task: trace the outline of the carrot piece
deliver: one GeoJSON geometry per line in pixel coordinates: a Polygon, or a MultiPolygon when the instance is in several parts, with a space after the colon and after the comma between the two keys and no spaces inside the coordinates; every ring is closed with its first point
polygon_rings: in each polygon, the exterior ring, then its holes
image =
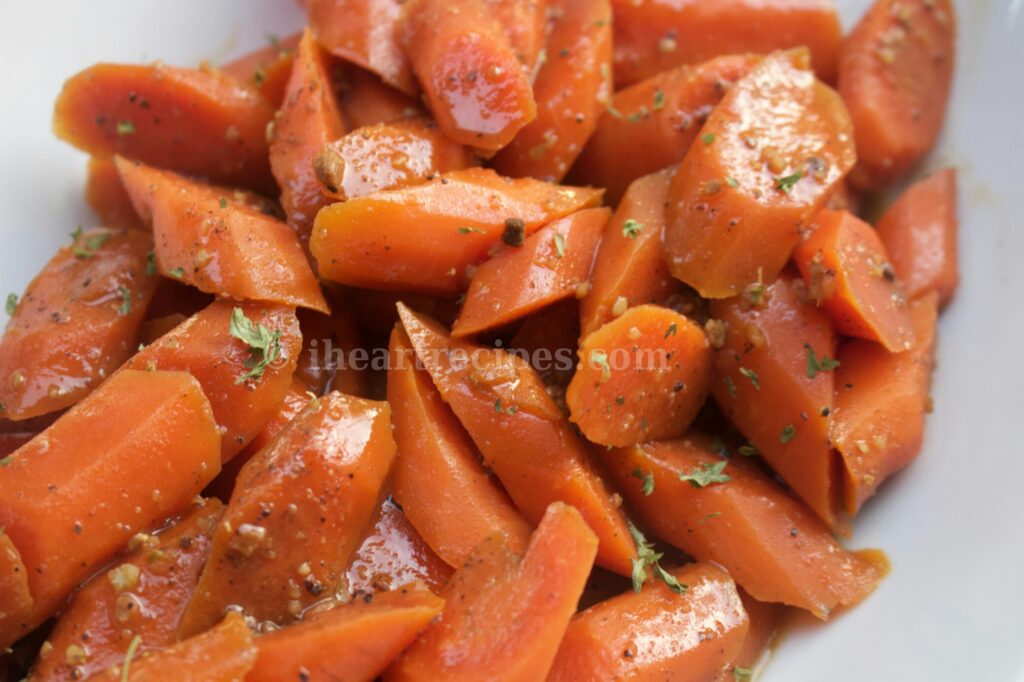
{"type": "Polygon", "coordinates": [[[788,609],[783,605],[757,601],[741,588],[738,591],[743,607],[749,617],[749,627],[738,652],[713,682],[735,682],[744,680],[745,673],[753,671],[776,640],[779,631],[786,619],[788,609]]]}
{"type": "Polygon", "coordinates": [[[346,65],[339,100],[345,119],[353,129],[384,123],[390,123],[426,114],[424,109],[417,100],[382,82],[375,74],[353,65],[346,65]]]}
{"type": "Polygon", "coordinates": [[[410,118],[388,123],[382,123],[356,129],[343,137],[324,146],[313,159],[313,166],[322,194],[339,201],[362,196],[378,191],[420,184],[426,178],[435,174],[463,169],[475,165],[474,157],[466,148],[447,139],[433,122],[422,118],[410,118]]]}
{"type": "Polygon", "coordinates": [[[161,273],[209,293],[243,300],[250,299],[311,308],[326,313],[328,308],[295,231],[252,204],[253,198],[228,189],[205,184],[118,157],[116,162],[127,190],[140,216],[152,225],[156,246],[156,263],[161,273]]]}
{"type": "Polygon", "coordinates": [[[877,0],[845,40],[840,58],[838,88],[853,118],[859,162],[851,178],[859,187],[879,188],[899,178],[932,148],[943,126],[952,82],[956,48],[956,13],[951,0],[877,0]]]}
{"type": "Polygon", "coordinates": [[[600,539],[598,564],[623,575],[631,574],[631,561],[636,551],[624,518],[602,480],[593,469],[585,444],[575,433],[549,395],[537,372],[522,358],[499,349],[490,349],[450,338],[437,323],[399,304],[400,318],[419,359],[430,374],[443,400],[448,403],[482,453],[485,465],[495,473],[528,522],[538,523],[551,502],[561,501],[576,507],[600,539]]]}
{"type": "Polygon", "coordinates": [[[489,560],[489,550],[474,554],[455,575],[443,595],[446,601],[440,617],[385,673],[386,682],[421,680],[482,680],[501,681],[545,679],[557,652],[558,646],[582,593],[597,551],[598,539],[575,509],[559,502],[548,507],[522,559],[508,571],[506,562],[489,560]]]}
{"type": "Polygon", "coordinates": [[[682,161],[709,115],[731,85],[746,75],[762,58],[754,55],[731,55],[712,59],[702,64],[678,67],[655,75],[614,94],[585,147],[570,177],[580,184],[589,184],[606,188],[609,201],[617,202],[634,179],[653,173],[682,161]]]}
{"type": "MultiPolygon", "coordinates": [[[[296,376],[306,384],[307,390],[319,395],[332,390],[337,390],[347,395],[358,397],[369,397],[369,379],[367,371],[357,354],[363,345],[355,316],[346,301],[342,304],[332,300],[332,314],[328,316],[310,311],[298,311],[304,340],[304,346],[296,368],[296,376]]],[[[370,364],[367,356],[365,365],[370,364]]]]}
{"type": "Polygon", "coordinates": [[[53,126],[57,137],[94,156],[120,155],[181,173],[207,177],[213,182],[270,190],[274,187],[267,159],[266,127],[273,117],[272,106],[254,91],[217,72],[171,67],[157,63],[152,65],[97,64],[75,75],[65,83],[55,105],[53,126]]]}
{"type": "Polygon", "coordinates": [[[111,158],[91,157],[88,162],[85,195],[86,202],[105,226],[117,229],[144,229],[144,225],[135,210],[121,180],[115,164],[111,158]]]}
{"type": "Polygon", "coordinates": [[[388,371],[388,402],[392,406],[396,440],[400,453],[394,472],[394,495],[409,519],[436,553],[451,566],[460,567],[475,546],[496,533],[505,535],[509,548],[518,553],[525,549],[531,530],[500,485],[489,476],[480,461],[480,455],[469,436],[439,394],[426,371],[416,368],[416,359],[407,335],[397,326],[391,337],[390,353],[393,362],[388,371]]]}
{"type": "Polygon", "coordinates": [[[596,128],[604,104],[611,96],[611,85],[606,75],[610,73],[611,55],[611,10],[608,0],[555,0],[552,27],[545,50],[545,61],[539,68],[533,89],[537,107],[537,118],[521,130],[507,146],[493,158],[493,165],[503,175],[514,177],[533,177],[558,183],[564,178],[596,128]]]}
{"type": "Polygon", "coordinates": [[[234,303],[227,301],[216,301],[133,356],[126,364],[127,368],[139,370],[185,370],[197,379],[208,397],[216,420],[222,431],[221,457],[223,461],[229,460],[260,432],[277,411],[291,382],[301,344],[299,329],[292,309],[254,302],[234,303]],[[264,326],[271,334],[280,334],[278,342],[279,354],[257,378],[242,379],[251,373],[254,360],[262,360],[265,356],[252,350],[249,345],[232,334],[234,312],[237,308],[253,324],[264,326]]]}
{"type": "MultiPolygon", "coordinates": [[[[0,460],[12,453],[37,435],[38,431],[31,431],[0,432],[0,460]]],[[[0,428],[6,425],[2,422],[0,422],[0,428]]],[[[6,426],[10,426],[9,422],[6,426]]]]}
{"type": "Polygon", "coordinates": [[[222,522],[214,537],[211,555],[179,628],[179,636],[185,637],[210,627],[228,605],[237,605],[254,618],[284,624],[295,621],[303,608],[337,591],[343,580],[344,569],[371,517],[382,485],[396,454],[390,430],[390,411],[386,403],[368,401],[333,393],[318,400],[286,427],[277,438],[242,468],[222,522]]]}
{"type": "Polygon", "coordinates": [[[957,235],[958,228],[957,209],[957,171],[952,168],[947,168],[921,180],[904,192],[896,202],[892,204],[877,224],[877,233],[884,246],[898,281],[909,299],[918,299],[933,291],[938,292],[940,308],[947,305],[952,298],[959,283],[957,235]]]}
{"type": "Polygon", "coordinates": [[[508,238],[529,236],[541,226],[583,208],[599,205],[602,191],[588,188],[562,187],[532,179],[509,180],[487,169],[472,168],[449,173],[420,185],[381,192],[328,206],[318,214],[310,244],[322,277],[353,286],[415,291],[440,295],[456,295],[466,288],[471,274],[466,269],[481,262],[506,231],[508,238]]]}
{"type": "Polygon", "coordinates": [[[218,500],[204,500],[158,535],[137,534],[129,543],[130,553],[122,557],[115,566],[94,576],[77,591],[62,612],[47,638],[53,654],[38,659],[33,669],[33,679],[42,680],[86,679],[113,666],[122,664],[132,639],[137,635],[141,640],[136,655],[175,644],[178,621],[190,598],[209,553],[212,533],[223,512],[223,506],[218,500]],[[84,655],[68,657],[69,647],[77,647],[84,655]]]}
{"type": "Polygon", "coordinates": [[[684,439],[624,448],[604,453],[604,464],[638,520],[659,537],[701,561],[712,561],[727,569],[731,576],[756,599],[798,606],[825,620],[837,605],[853,605],[871,593],[883,575],[882,558],[850,552],[840,546],[825,526],[811,513],[755,465],[734,456],[721,472],[729,481],[697,484],[690,478],[724,462],[714,439],[696,433],[684,439]]]}
{"type": "Polygon", "coordinates": [[[220,70],[241,83],[258,91],[263,98],[275,108],[279,108],[283,101],[295,58],[295,51],[303,33],[296,33],[284,38],[271,40],[269,45],[243,55],[221,66],[220,70]]]}
{"type": "Polygon", "coordinates": [[[509,247],[478,267],[474,273],[460,313],[451,332],[454,336],[461,337],[495,329],[527,316],[553,303],[575,296],[581,283],[586,286],[602,232],[611,214],[608,208],[595,208],[580,211],[549,224],[532,235],[519,247],[509,247]]]}
{"type": "Polygon", "coordinates": [[[691,146],[669,187],[665,249],[672,273],[710,299],[732,296],[757,279],[759,271],[770,281],[780,272],[800,238],[800,231],[824,203],[834,186],[847,174],[856,159],[849,116],[836,93],[816,80],[808,68],[807,50],[771,54],[732,87],[706,122],[699,142],[691,146]]]}
{"type": "Polygon", "coordinates": [[[834,445],[839,451],[845,468],[844,493],[848,513],[853,516],[887,478],[912,462],[921,450],[933,368],[937,313],[937,295],[929,294],[911,303],[910,313],[915,335],[914,350],[893,355],[874,343],[853,339],[839,350],[840,365],[836,373],[835,408],[831,432],[834,445]]]}
{"type": "Polygon", "coordinates": [[[584,679],[593,680],[676,680],[680,682],[704,682],[724,666],[740,649],[748,629],[748,620],[735,585],[729,575],[713,564],[692,564],[669,572],[687,588],[683,595],[674,594],[665,583],[659,581],[638,593],[628,592],[599,603],[576,615],[570,622],[547,680],[554,682],[584,679]]]}
{"type": "Polygon", "coordinates": [[[423,90],[425,101],[442,131],[455,142],[492,151],[500,149],[509,143],[521,129],[536,117],[536,105],[529,79],[517,58],[501,23],[489,7],[487,0],[411,0],[404,7],[406,53],[423,90]]]}
{"type": "Polygon", "coordinates": [[[776,50],[807,46],[812,54],[815,71],[826,82],[835,78],[842,37],[838,14],[831,0],[772,0],[752,3],[748,0],[679,0],[670,3],[657,0],[613,0],[615,40],[615,79],[618,86],[627,86],[679,65],[696,64],[718,56],[743,53],[768,53],[776,50]]]}
{"type": "Polygon", "coordinates": [[[578,347],[579,365],[566,394],[572,420],[590,441],[606,446],[625,446],[647,441],[681,436],[693,421],[708,396],[712,365],[713,352],[703,329],[686,317],[670,309],[651,305],[643,305],[631,309],[584,338],[578,347]]]}
{"type": "Polygon", "coordinates": [[[15,545],[10,537],[0,529],[0,605],[0,640],[4,641],[5,648],[20,635],[20,626],[31,617],[34,601],[32,597],[28,581],[28,572],[15,545]]]}
{"type": "Polygon", "coordinates": [[[575,367],[575,352],[580,336],[579,321],[579,305],[577,300],[569,299],[544,309],[526,319],[509,342],[508,347],[517,353],[524,353],[547,386],[549,393],[564,408],[564,392],[574,373],[575,367]]]}
{"type": "MultiPolygon", "coordinates": [[[[516,57],[528,75],[533,75],[542,51],[548,51],[551,46],[551,39],[547,29],[549,11],[548,0],[485,0],[490,10],[504,29],[516,57]]],[[[557,17],[559,7],[550,12],[557,17]]],[[[606,19],[610,13],[605,13],[606,19]]]]}
{"type": "Polygon", "coordinates": [[[107,375],[128,358],[137,346],[140,327],[158,279],[147,274],[147,254],[153,246],[151,238],[143,232],[96,229],[84,233],[76,232],[71,245],[61,248],[29,285],[17,304],[0,344],[0,416],[19,421],[67,408],[89,394],[107,375]]]}
{"type": "Polygon", "coordinates": [[[0,481],[0,522],[18,550],[27,568],[34,605],[31,616],[0,632],[0,646],[5,646],[51,616],[69,592],[97,569],[137,531],[148,529],[184,507],[220,469],[220,437],[208,402],[196,380],[184,372],[142,372],[127,370],[117,373],[37,437],[8,457],[0,481]]]}
{"type": "Polygon", "coordinates": [[[246,682],[278,682],[284,680],[317,679],[334,679],[355,682],[372,682],[382,673],[389,663],[411,644],[441,610],[444,602],[428,590],[404,588],[398,591],[380,593],[369,602],[357,600],[314,615],[291,627],[275,630],[255,639],[258,654],[255,666],[245,678],[246,682]]]}

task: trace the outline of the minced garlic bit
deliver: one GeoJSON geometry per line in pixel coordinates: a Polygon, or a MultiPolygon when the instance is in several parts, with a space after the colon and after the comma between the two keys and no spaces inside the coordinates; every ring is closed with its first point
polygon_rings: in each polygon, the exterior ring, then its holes
{"type": "Polygon", "coordinates": [[[627,310],[629,306],[627,298],[623,296],[618,296],[614,303],[611,310],[613,317],[621,317],[627,310]]]}
{"type": "Polygon", "coordinates": [[[130,591],[137,587],[140,575],[140,569],[135,565],[130,563],[126,563],[108,571],[107,576],[110,582],[118,592],[130,591]]]}

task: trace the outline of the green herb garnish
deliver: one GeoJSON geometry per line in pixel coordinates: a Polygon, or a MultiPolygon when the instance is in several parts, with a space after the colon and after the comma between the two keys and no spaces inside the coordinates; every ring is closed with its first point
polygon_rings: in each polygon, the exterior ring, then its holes
{"type": "Polygon", "coordinates": [[[15,293],[8,293],[6,300],[5,309],[8,316],[12,316],[17,308],[18,300],[19,296],[15,293]]]}
{"type": "Polygon", "coordinates": [[[798,171],[790,176],[776,178],[775,182],[776,189],[777,189],[787,194],[791,193],[796,184],[804,177],[804,173],[802,171],[798,171]]]}
{"type": "Polygon", "coordinates": [[[127,288],[122,285],[118,285],[118,290],[122,297],[122,302],[118,310],[118,315],[125,316],[130,313],[132,306],[131,292],[127,288]]]}
{"type": "Polygon", "coordinates": [[[280,330],[272,332],[262,324],[252,322],[245,314],[241,308],[235,307],[232,313],[230,324],[230,335],[248,345],[249,355],[243,365],[248,371],[241,374],[236,380],[236,385],[249,380],[260,380],[268,366],[279,358],[281,354],[280,338],[281,334],[280,330]]]}
{"type": "Polygon", "coordinates": [[[807,354],[807,378],[814,379],[818,373],[832,371],[840,366],[840,362],[823,355],[818,359],[813,348],[809,343],[804,343],[807,354]]]}
{"type": "Polygon", "coordinates": [[[755,389],[760,390],[761,386],[759,378],[757,374],[752,370],[745,367],[739,367],[739,373],[748,379],[754,385],[755,389]]]}
{"type": "Polygon", "coordinates": [[[653,545],[647,541],[644,535],[631,522],[627,522],[630,533],[636,545],[638,556],[632,560],[632,579],[634,591],[639,593],[643,585],[649,578],[648,567],[653,573],[655,578],[664,581],[671,591],[679,595],[684,595],[689,587],[685,584],[679,583],[677,579],[661,567],[660,563],[663,553],[655,551],[653,545]]]}
{"type": "Polygon", "coordinates": [[[622,232],[624,236],[633,239],[637,238],[643,230],[644,225],[635,219],[629,218],[623,224],[622,232]]]}
{"type": "Polygon", "coordinates": [[[787,444],[795,438],[796,434],[796,430],[794,426],[790,424],[785,426],[781,431],[779,440],[783,444],[787,444]]]}
{"type": "Polygon", "coordinates": [[[653,473],[648,471],[644,471],[639,468],[637,468],[632,471],[632,476],[641,480],[642,482],[642,491],[645,496],[649,496],[653,493],[655,485],[653,473]]]}
{"type": "Polygon", "coordinates": [[[712,463],[705,463],[701,467],[692,469],[689,474],[679,474],[680,481],[688,482],[695,488],[702,488],[715,483],[725,483],[731,481],[731,477],[723,472],[729,461],[724,460],[712,463]]]}

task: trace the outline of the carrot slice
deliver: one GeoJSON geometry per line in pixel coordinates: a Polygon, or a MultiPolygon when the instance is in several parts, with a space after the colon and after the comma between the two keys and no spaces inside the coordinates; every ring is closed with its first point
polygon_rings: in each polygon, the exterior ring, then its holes
{"type": "Polygon", "coordinates": [[[550,11],[548,0],[485,0],[487,5],[504,29],[515,55],[527,74],[533,75],[542,51],[546,51],[551,45],[547,27],[549,11],[557,17],[558,7],[550,11]]]}
{"type": "Polygon", "coordinates": [[[473,274],[468,292],[452,332],[456,338],[498,328],[529,315],[553,303],[575,296],[580,286],[586,286],[602,232],[611,214],[609,208],[585,209],[549,224],[532,235],[519,247],[509,247],[478,267],[473,274]]]}
{"type": "Polygon", "coordinates": [[[339,101],[345,119],[353,129],[384,123],[390,123],[413,117],[424,115],[425,111],[417,100],[382,82],[375,74],[353,65],[346,65],[339,101]]]}
{"type": "Polygon", "coordinates": [[[0,641],[5,642],[4,646],[8,646],[15,639],[20,636],[21,624],[30,619],[34,603],[28,582],[28,572],[15,545],[9,535],[0,530],[0,601],[3,605],[0,615],[0,641]]]}
{"type": "Polygon", "coordinates": [[[144,229],[144,225],[135,210],[130,198],[125,190],[116,166],[111,158],[91,157],[88,162],[85,195],[86,202],[98,217],[104,226],[117,229],[144,229]]]}
{"type": "Polygon", "coordinates": [[[713,682],[735,682],[744,680],[745,674],[752,680],[752,672],[776,641],[780,629],[786,621],[788,608],[782,605],[758,601],[740,588],[738,592],[749,619],[749,627],[739,651],[713,682]]]}
{"type": "Polygon", "coordinates": [[[360,359],[358,355],[364,347],[355,315],[346,301],[339,303],[336,299],[331,302],[333,313],[329,316],[307,310],[299,311],[299,317],[303,333],[304,345],[296,370],[296,376],[306,384],[307,390],[319,395],[332,390],[337,390],[347,395],[358,397],[369,397],[369,357],[360,359]]]}
{"type": "Polygon", "coordinates": [[[517,353],[524,353],[543,380],[552,396],[560,406],[564,408],[564,391],[573,376],[576,364],[575,351],[580,337],[579,324],[579,307],[577,299],[568,299],[544,309],[526,319],[509,342],[508,347],[517,353]]]}
{"type": "Polygon", "coordinates": [[[158,280],[147,271],[147,254],[152,248],[152,239],[143,232],[96,229],[84,233],[76,232],[71,245],[61,248],[29,285],[17,304],[0,344],[0,416],[13,420],[23,420],[69,407],[87,395],[111,372],[128,358],[138,345],[140,327],[158,280]]]}
{"type": "Polygon", "coordinates": [[[0,482],[0,523],[18,550],[27,570],[34,604],[31,616],[0,632],[0,646],[6,646],[51,616],[70,591],[93,573],[136,532],[148,529],[184,507],[220,469],[220,438],[210,407],[197,381],[184,372],[142,372],[127,370],[117,373],[38,436],[6,458],[0,482]]]}
{"type": "Polygon", "coordinates": [[[97,64],[75,75],[65,83],[55,105],[53,126],[57,136],[93,156],[112,156],[116,154],[181,173],[206,177],[215,182],[269,191],[274,187],[267,159],[266,127],[274,115],[271,106],[256,92],[217,72],[172,67],[157,63],[152,65],[97,64]]]}
{"type": "Polygon", "coordinates": [[[800,238],[800,231],[824,203],[834,187],[850,169],[856,159],[849,116],[836,93],[816,80],[809,70],[807,50],[771,54],[732,87],[703,127],[700,142],[691,146],[669,187],[665,241],[666,253],[672,273],[710,299],[732,296],[757,279],[759,271],[770,281],[780,272],[800,238]]]}
{"type": "Polygon", "coordinates": [[[859,163],[851,178],[862,188],[879,188],[905,174],[934,144],[943,126],[952,82],[956,48],[956,13],[951,0],[877,0],[845,40],[839,64],[839,91],[850,110],[854,122],[859,163]]]}
{"type": "Polygon", "coordinates": [[[258,91],[264,99],[276,109],[280,107],[283,101],[295,58],[295,51],[303,34],[296,33],[280,39],[271,38],[269,45],[243,55],[221,66],[220,70],[249,87],[258,91]]]}
{"type": "Polygon", "coordinates": [[[120,158],[116,160],[123,181],[137,211],[152,227],[156,244],[156,264],[162,274],[179,280],[206,292],[234,298],[266,301],[328,312],[328,308],[296,234],[291,228],[252,205],[252,198],[228,189],[204,184],[177,175],[120,158]]]}
{"type": "Polygon", "coordinates": [[[492,552],[486,548],[473,554],[462,569],[457,572],[443,595],[446,601],[440,617],[385,673],[386,682],[418,680],[482,680],[501,681],[545,679],[589,575],[597,549],[597,539],[576,509],[556,502],[550,506],[534,534],[522,560],[509,567],[505,561],[491,559],[492,552]]]}
{"type": "Polygon", "coordinates": [[[360,287],[415,291],[440,295],[456,295],[466,288],[471,273],[466,270],[484,260],[488,251],[505,236],[509,239],[527,237],[545,224],[583,208],[599,205],[601,190],[557,186],[534,179],[506,180],[488,169],[472,168],[449,173],[421,185],[380,192],[329,206],[318,214],[310,244],[322,277],[360,287]]]}

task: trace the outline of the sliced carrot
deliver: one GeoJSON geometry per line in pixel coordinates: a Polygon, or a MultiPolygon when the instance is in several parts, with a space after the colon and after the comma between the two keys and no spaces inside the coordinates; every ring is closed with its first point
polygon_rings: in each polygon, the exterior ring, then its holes
{"type": "Polygon", "coordinates": [[[370,347],[380,347],[388,345],[391,334],[399,320],[397,305],[400,301],[417,312],[430,316],[444,326],[449,327],[453,324],[458,314],[459,306],[455,300],[408,292],[364,290],[352,290],[350,297],[361,331],[365,336],[370,347]]]}
{"type": "Polygon", "coordinates": [[[285,96],[285,92],[295,58],[295,51],[303,34],[296,33],[284,38],[272,39],[267,46],[245,54],[221,66],[220,70],[247,86],[257,90],[266,101],[276,108],[280,108],[285,96]]]}
{"type": "Polygon", "coordinates": [[[353,129],[384,123],[389,123],[426,114],[424,109],[417,100],[382,82],[378,76],[366,70],[353,65],[346,65],[339,102],[345,119],[353,129]]]}
{"type": "Polygon", "coordinates": [[[491,559],[492,551],[486,547],[479,553],[475,552],[455,575],[443,595],[446,601],[440,617],[385,673],[386,682],[421,680],[458,680],[521,681],[545,679],[589,575],[597,549],[597,538],[576,510],[564,504],[556,503],[551,505],[541,521],[522,560],[509,567],[505,561],[491,559]]]}
{"type": "Polygon", "coordinates": [[[884,559],[868,553],[851,553],[840,546],[826,527],[808,510],[755,465],[735,456],[724,465],[714,439],[693,433],[686,439],[608,451],[604,456],[607,469],[638,520],[655,535],[701,561],[712,561],[727,569],[734,580],[758,600],[788,604],[807,610],[825,620],[836,606],[856,604],[871,593],[884,574],[884,559]],[[730,480],[724,482],[694,483],[694,478],[716,466],[725,466],[719,473],[730,480]]]}
{"type": "Polygon", "coordinates": [[[151,65],[97,64],[75,75],[65,83],[55,105],[53,126],[57,136],[91,155],[105,157],[117,154],[181,173],[206,177],[215,182],[264,190],[274,188],[267,158],[266,128],[273,115],[273,108],[256,92],[217,72],[172,67],[158,63],[151,65]]]}
{"type": "Polygon", "coordinates": [[[4,604],[0,612],[0,639],[6,647],[21,634],[21,625],[31,618],[34,603],[28,581],[28,572],[15,545],[9,535],[0,530],[0,604],[4,604]]]}
{"type": "Polygon", "coordinates": [[[691,146],[669,187],[665,241],[666,253],[672,273],[710,299],[733,296],[758,279],[759,272],[770,281],[780,272],[800,238],[800,233],[855,162],[851,122],[844,106],[836,93],[816,80],[808,67],[808,52],[802,49],[768,56],[732,87],[705,123],[699,142],[691,146]]]}
{"type": "Polygon", "coordinates": [[[475,269],[466,297],[452,331],[454,336],[461,337],[499,328],[556,302],[576,296],[580,286],[586,286],[602,232],[612,213],[606,207],[582,210],[549,224],[526,239],[521,247],[508,247],[475,269]]]}
{"type": "Polygon", "coordinates": [[[296,376],[306,384],[307,390],[319,395],[331,390],[337,390],[347,395],[358,397],[369,397],[369,378],[367,370],[356,355],[363,345],[354,314],[346,301],[340,302],[336,296],[332,303],[332,314],[328,316],[311,311],[299,311],[299,317],[303,332],[304,346],[296,370],[296,376]]]}
{"type": "Polygon", "coordinates": [[[840,58],[838,88],[854,120],[859,163],[851,178],[861,187],[878,188],[902,176],[933,146],[943,126],[952,82],[956,49],[956,13],[951,0],[877,0],[845,40],[840,58]]]}
{"type": "Polygon", "coordinates": [[[160,272],[204,291],[241,300],[250,299],[304,307],[327,313],[327,305],[294,230],[251,204],[252,198],[228,189],[205,184],[118,157],[118,169],[139,215],[152,226],[156,245],[156,264],[160,272]]]}
{"type": "Polygon", "coordinates": [[[576,506],[601,540],[597,562],[603,567],[628,576],[636,550],[624,518],[601,479],[594,470],[584,443],[576,434],[550,396],[536,371],[521,357],[499,349],[491,349],[452,339],[437,323],[399,304],[399,315],[419,359],[429,373],[442,397],[450,406],[482,453],[485,465],[495,473],[528,522],[538,523],[551,502],[561,501],[576,506]]]}
{"type": "Polygon", "coordinates": [[[29,285],[17,303],[0,344],[0,416],[13,420],[23,420],[70,407],[90,393],[105,377],[130,356],[138,345],[140,327],[159,279],[147,271],[147,255],[152,248],[152,239],[144,232],[97,229],[73,235],[73,244],[61,248],[29,285]]]}
{"type": "Polygon", "coordinates": [[[579,321],[579,302],[573,298],[544,309],[526,319],[509,342],[508,347],[517,353],[524,353],[547,386],[549,393],[564,408],[564,392],[574,373],[576,362],[575,352],[580,336],[579,321]]]}
{"type": "Polygon", "coordinates": [[[911,186],[886,212],[877,224],[877,234],[884,245],[897,279],[908,298],[917,299],[933,291],[938,292],[940,307],[945,306],[952,298],[959,282],[958,264],[957,171],[948,167],[911,186]]]}
{"type": "MultiPolygon", "coordinates": [[[[549,9],[549,0],[485,0],[491,11],[503,27],[517,59],[528,74],[532,75],[542,52],[548,50],[551,44],[547,28],[549,9]]],[[[550,13],[557,14],[557,8],[550,13]]]]}
{"type": "Polygon", "coordinates": [[[449,173],[421,185],[385,191],[328,206],[318,214],[310,244],[322,277],[349,285],[454,296],[466,288],[471,274],[467,269],[480,263],[505,234],[508,239],[527,237],[546,223],[600,202],[601,191],[588,188],[562,187],[532,179],[509,180],[487,169],[473,168],[449,173]]]}
{"type": "Polygon", "coordinates": [[[143,229],[144,225],[135,210],[125,190],[116,166],[111,158],[91,157],[88,162],[85,195],[86,202],[98,217],[104,226],[117,229],[143,229]]]}
{"type": "Polygon", "coordinates": [[[183,372],[141,372],[128,370],[117,373],[33,440],[7,457],[0,481],[0,525],[13,542],[26,566],[34,604],[31,616],[0,632],[0,646],[6,646],[52,615],[70,591],[106,562],[136,532],[149,529],[185,506],[220,469],[220,438],[209,404],[196,380],[183,372]]]}
{"type": "Polygon", "coordinates": [[[788,608],[782,605],[757,601],[740,588],[738,591],[749,620],[749,627],[739,651],[714,679],[714,682],[735,682],[753,678],[752,673],[776,641],[780,629],[785,622],[788,614],[788,608]]]}

